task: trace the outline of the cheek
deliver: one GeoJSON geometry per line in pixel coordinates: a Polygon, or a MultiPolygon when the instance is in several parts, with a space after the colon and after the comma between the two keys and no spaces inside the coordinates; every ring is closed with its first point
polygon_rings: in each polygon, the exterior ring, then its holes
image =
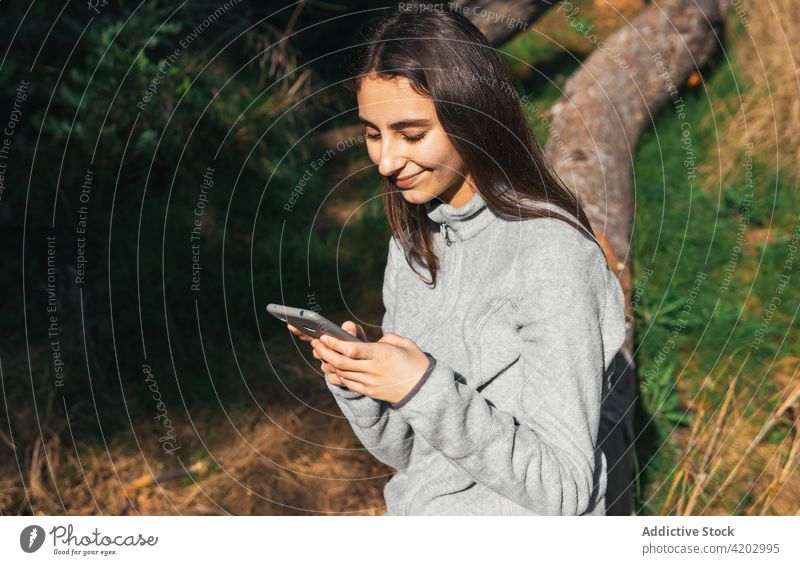
{"type": "Polygon", "coordinates": [[[420,148],[421,163],[425,166],[435,170],[437,174],[443,177],[458,176],[463,165],[459,155],[449,141],[446,136],[440,135],[434,135],[430,141],[424,148],[420,148]]]}
{"type": "Polygon", "coordinates": [[[379,144],[376,144],[371,142],[367,142],[367,151],[370,159],[373,163],[378,164],[380,160],[380,148],[379,144]]]}

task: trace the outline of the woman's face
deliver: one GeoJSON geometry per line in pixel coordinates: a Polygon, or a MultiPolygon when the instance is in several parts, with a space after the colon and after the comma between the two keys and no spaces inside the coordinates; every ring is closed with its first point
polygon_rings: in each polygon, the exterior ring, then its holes
{"type": "Polygon", "coordinates": [[[378,165],[379,172],[386,177],[408,202],[421,204],[437,197],[449,204],[459,207],[469,201],[474,191],[465,175],[465,166],[438,120],[432,98],[418,94],[411,87],[410,81],[404,77],[386,78],[370,75],[362,80],[357,95],[360,121],[365,124],[366,145],[371,160],[378,165]]]}

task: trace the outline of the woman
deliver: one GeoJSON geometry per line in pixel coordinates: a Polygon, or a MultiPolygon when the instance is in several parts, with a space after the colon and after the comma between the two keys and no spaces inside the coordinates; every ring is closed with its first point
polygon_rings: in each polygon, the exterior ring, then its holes
{"type": "MultiPolygon", "coordinates": [[[[624,295],[575,196],[552,173],[526,122],[504,66],[478,29],[459,13],[447,11],[411,11],[398,8],[373,28],[352,79],[370,158],[386,178],[385,207],[392,234],[383,284],[383,338],[373,343],[350,343],[327,336],[310,341],[332,393],[363,444],[375,457],[399,471],[384,488],[388,514],[603,515],[607,470],[605,456],[597,446],[601,401],[609,368],[625,337],[624,295]]],[[[365,337],[361,327],[348,320],[343,329],[365,337]]]]}

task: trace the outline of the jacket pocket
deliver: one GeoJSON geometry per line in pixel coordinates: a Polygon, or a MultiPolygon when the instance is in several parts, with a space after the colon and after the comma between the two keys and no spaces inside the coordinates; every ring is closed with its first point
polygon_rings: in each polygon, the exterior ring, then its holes
{"type": "Polygon", "coordinates": [[[477,343],[473,365],[474,369],[468,377],[469,385],[476,389],[480,389],[506,370],[521,357],[521,341],[513,315],[514,309],[510,296],[506,296],[498,302],[494,304],[478,323],[477,332],[477,343]]]}

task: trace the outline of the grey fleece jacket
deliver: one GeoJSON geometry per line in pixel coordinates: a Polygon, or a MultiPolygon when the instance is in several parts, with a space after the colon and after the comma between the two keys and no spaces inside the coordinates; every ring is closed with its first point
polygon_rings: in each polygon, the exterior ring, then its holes
{"type": "MultiPolygon", "coordinates": [[[[387,515],[601,515],[605,514],[606,458],[597,445],[602,393],[607,390],[613,359],[625,339],[624,295],[617,277],[610,271],[600,247],[565,222],[545,217],[512,222],[496,215],[478,192],[460,209],[435,199],[425,204],[440,263],[437,284],[432,288],[413,271],[395,237],[391,237],[383,285],[384,315],[381,330],[412,338],[431,360],[417,386],[397,404],[377,400],[325,381],[361,442],[375,457],[398,471],[384,487],[387,515]]],[[[416,269],[429,278],[429,272],[419,263],[416,269]]]]}

